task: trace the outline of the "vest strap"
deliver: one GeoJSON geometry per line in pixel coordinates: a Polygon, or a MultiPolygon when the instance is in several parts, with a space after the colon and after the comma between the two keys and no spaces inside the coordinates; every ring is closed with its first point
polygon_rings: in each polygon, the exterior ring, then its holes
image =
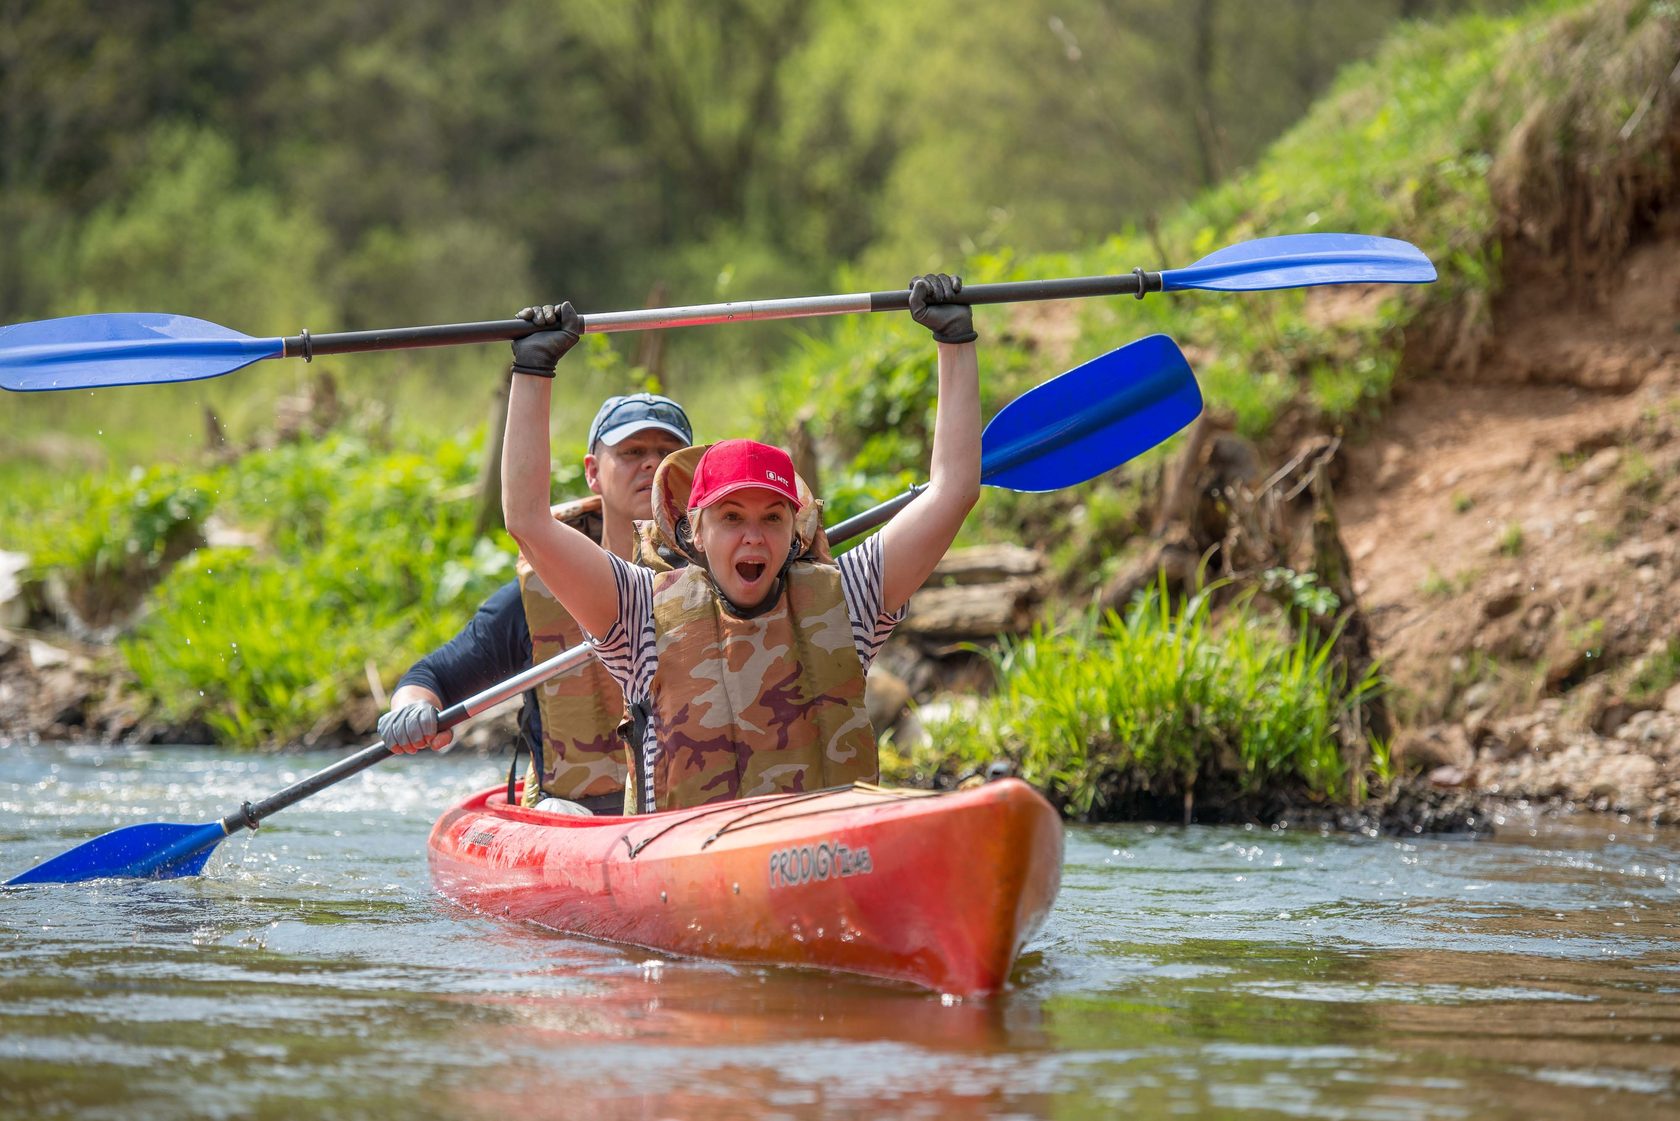
{"type": "Polygon", "coordinates": [[[526,749],[524,736],[522,734],[515,739],[508,775],[506,789],[506,802],[510,805],[516,804],[515,798],[516,773],[519,760],[526,749]]]}

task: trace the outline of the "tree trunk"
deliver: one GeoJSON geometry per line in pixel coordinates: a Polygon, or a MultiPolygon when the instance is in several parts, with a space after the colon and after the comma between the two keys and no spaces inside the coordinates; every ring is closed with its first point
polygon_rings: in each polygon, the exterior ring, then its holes
{"type": "Polygon", "coordinates": [[[811,423],[815,415],[814,408],[808,407],[801,410],[795,417],[789,434],[789,451],[797,473],[805,482],[813,494],[820,495],[822,490],[819,472],[819,459],[816,441],[811,430],[811,423]]]}
{"type": "Polygon", "coordinates": [[[1200,178],[1203,186],[1213,186],[1223,177],[1223,170],[1212,86],[1215,69],[1215,29],[1220,0],[1197,0],[1192,18],[1192,109],[1200,178]]]}
{"type": "Polygon", "coordinates": [[[504,528],[501,498],[501,462],[507,410],[512,374],[510,370],[502,379],[494,395],[488,421],[483,463],[478,488],[479,504],[476,525],[480,535],[492,534],[504,528]]]}
{"type": "MultiPolygon", "coordinates": [[[[669,332],[661,330],[642,331],[637,342],[635,364],[642,370],[645,384],[649,391],[667,396],[673,396],[671,385],[667,380],[665,368],[665,347],[669,332]]],[[[651,287],[644,303],[646,308],[657,308],[665,305],[668,298],[667,287],[664,281],[656,281],[651,287]]]]}

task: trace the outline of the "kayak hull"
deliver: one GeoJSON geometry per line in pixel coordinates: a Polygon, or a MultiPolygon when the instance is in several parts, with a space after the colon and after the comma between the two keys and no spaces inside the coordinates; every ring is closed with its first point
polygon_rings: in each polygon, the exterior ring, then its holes
{"type": "Polygon", "coordinates": [[[1063,833],[1058,813],[1024,782],[1007,779],[963,791],[935,793],[864,786],[751,799],[635,817],[580,817],[546,813],[507,804],[505,786],[480,793],[446,811],[433,828],[428,845],[434,882],[443,896],[486,913],[557,930],[679,954],[743,962],[798,965],[900,980],[960,996],[990,992],[1004,985],[1017,953],[1042,923],[1059,888],[1063,833]]]}

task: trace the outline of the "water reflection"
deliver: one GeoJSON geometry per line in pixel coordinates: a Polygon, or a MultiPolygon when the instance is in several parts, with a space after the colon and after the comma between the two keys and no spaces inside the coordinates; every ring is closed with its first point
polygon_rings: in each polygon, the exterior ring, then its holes
{"type": "MultiPolygon", "coordinates": [[[[260,834],[228,841],[199,880],[0,890],[0,1117],[176,1117],[647,1118],[1263,1116],[1392,1118],[1671,1117],[1680,1109],[1680,836],[1609,821],[1525,824],[1492,841],[1391,841],[1250,830],[1073,829],[1063,897],[1004,994],[957,1003],[905,987],[813,973],[676,960],[495,922],[436,899],[422,852],[431,817],[453,796],[495,780],[496,762],[441,758],[378,769],[277,816],[260,834]]],[[[8,874],[110,827],[145,820],[203,821],[319,767],[327,758],[272,760],[159,751],[132,754],[0,748],[0,871],[8,874]]]]}

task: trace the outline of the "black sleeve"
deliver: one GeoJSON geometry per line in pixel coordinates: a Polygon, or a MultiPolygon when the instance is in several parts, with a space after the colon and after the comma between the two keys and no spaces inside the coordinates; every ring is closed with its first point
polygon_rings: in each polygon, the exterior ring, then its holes
{"type": "Polygon", "coordinates": [[[445,645],[422,658],[399,679],[398,686],[413,684],[432,690],[448,707],[530,668],[532,654],[530,636],[517,581],[509,581],[488,598],[462,630],[445,645]]]}

